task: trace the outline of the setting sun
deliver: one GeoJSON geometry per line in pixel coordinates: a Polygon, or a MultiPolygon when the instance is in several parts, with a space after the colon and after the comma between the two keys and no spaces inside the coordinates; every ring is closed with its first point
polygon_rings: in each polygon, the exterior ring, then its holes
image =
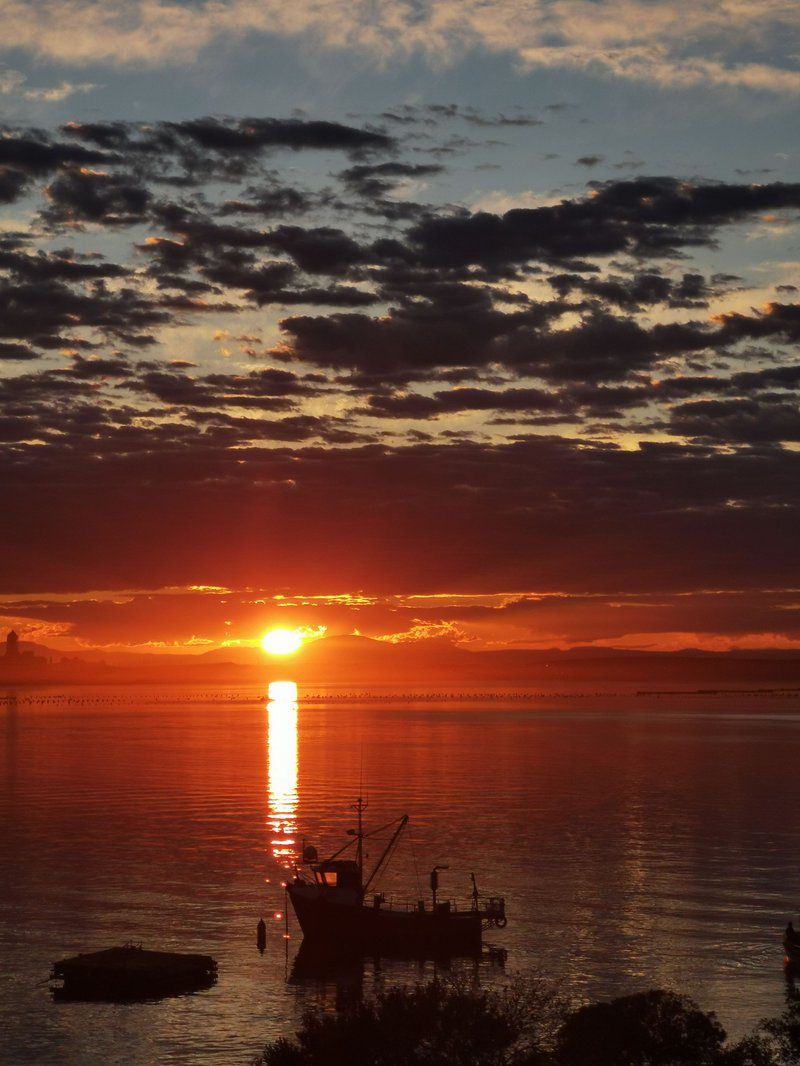
{"type": "Polygon", "coordinates": [[[296,630],[274,629],[263,636],[261,646],[268,654],[281,656],[291,654],[298,650],[303,642],[300,632],[296,630]]]}

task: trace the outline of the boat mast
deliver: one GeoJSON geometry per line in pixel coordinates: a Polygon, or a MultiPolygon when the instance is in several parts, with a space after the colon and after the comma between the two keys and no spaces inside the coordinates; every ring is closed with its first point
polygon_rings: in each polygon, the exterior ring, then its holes
{"type": "Polygon", "coordinates": [[[352,807],[357,813],[358,817],[358,826],[355,834],[357,842],[356,859],[359,870],[359,889],[363,891],[364,860],[363,853],[363,840],[364,836],[363,827],[363,812],[367,807],[368,803],[360,795],[356,802],[352,807]]]}

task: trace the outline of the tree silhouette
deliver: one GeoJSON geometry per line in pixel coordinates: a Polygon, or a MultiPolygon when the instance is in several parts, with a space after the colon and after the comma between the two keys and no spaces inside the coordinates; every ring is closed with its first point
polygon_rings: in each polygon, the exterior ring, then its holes
{"type": "Polygon", "coordinates": [[[552,1048],[566,1003],[550,983],[530,977],[502,991],[473,989],[457,983],[436,981],[426,985],[383,991],[337,1015],[307,1012],[295,1042],[283,1038],[268,1045],[259,1061],[264,1066],[513,1066],[546,1062],[546,1049],[552,1048]]]}
{"type": "Polygon", "coordinates": [[[663,990],[651,990],[610,1001],[582,1007],[567,1018],[559,1034],[557,1052],[558,1066],[700,1066],[718,1063],[726,1033],[712,1013],[705,1013],[688,998],[663,990]]]}

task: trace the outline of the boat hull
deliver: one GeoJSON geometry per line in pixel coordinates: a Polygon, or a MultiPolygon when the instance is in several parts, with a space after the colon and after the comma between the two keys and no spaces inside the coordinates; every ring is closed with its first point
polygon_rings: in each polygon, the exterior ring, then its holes
{"type": "Polygon", "coordinates": [[[305,940],[341,951],[356,949],[411,957],[442,954],[470,954],[480,952],[482,940],[482,922],[481,915],[467,911],[394,910],[388,907],[365,906],[361,901],[339,902],[303,885],[288,885],[288,892],[305,940]]]}

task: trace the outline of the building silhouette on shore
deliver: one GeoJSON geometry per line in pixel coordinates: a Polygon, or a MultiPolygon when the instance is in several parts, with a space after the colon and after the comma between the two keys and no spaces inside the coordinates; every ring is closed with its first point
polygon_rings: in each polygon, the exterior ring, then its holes
{"type": "Polygon", "coordinates": [[[5,642],[5,653],[0,659],[0,668],[5,672],[12,671],[15,676],[22,670],[26,677],[32,670],[38,671],[47,666],[47,659],[38,655],[32,650],[22,650],[20,646],[20,639],[18,633],[13,629],[8,632],[5,642]]]}

